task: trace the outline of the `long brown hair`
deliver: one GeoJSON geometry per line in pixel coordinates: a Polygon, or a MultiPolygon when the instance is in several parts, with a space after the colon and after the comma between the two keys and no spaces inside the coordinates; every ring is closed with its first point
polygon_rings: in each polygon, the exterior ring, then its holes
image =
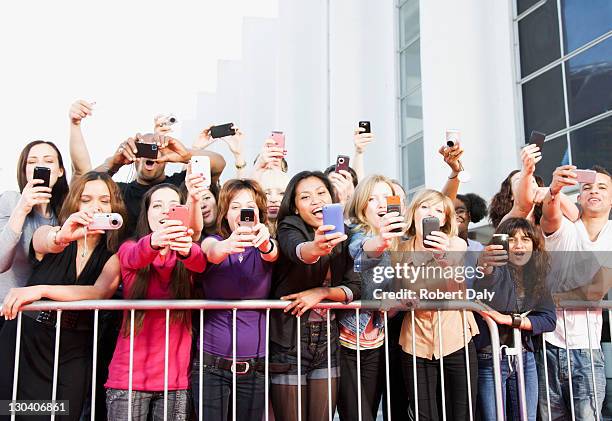
{"type": "Polygon", "coordinates": [[[546,277],[550,267],[550,258],[548,253],[545,248],[545,242],[540,229],[535,228],[531,222],[524,218],[508,218],[497,227],[495,233],[507,234],[511,237],[515,235],[518,231],[522,231],[525,235],[531,239],[533,247],[531,257],[529,261],[523,269],[523,284],[522,286],[525,291],[525,296],[531,299],[536,299],[543,296],[544,289],[546,288],[546,277]]]}
{"type": "Polygon", "coordinates": [[[217,218],[216,224],[217,228],[217,233],[224,239],[228,238],[232,232],[226,217],[228,212],[231,200],[241,191],[246,190],[251,192],[259,211],[259,222],[266,225],[268,224],[267,207],[267,201],[266,196],[260,185],[257,181],[249,179],[234,179],[226,181],[219,194],[217,218]]]}
{"type": "Polygon", "coordinates": [[[82,193],[87,182],[98,180],[102,180],[107,186],[110,193],[111,208],[112,212],[118,213],[122,216],[124,223],[121,229],[108,231],[103,235],[106,239],[106,244],[109,251],[116,252],[123,238],[128,217],[125,205],[120,191],[118,186],[108,174],[91,171],[73,180],[71,189],[65,199],[58,216],[59,225],[63,225],[70,215],[78,211],[82,193]]]}
{"type": "MultiPolygon", "coordinates": [[[[489,218],[492,224],[495,228],[499,225],[504,216],[510,212],[514,204],[514,200],[513,198],[511,180],[514,175],[520,172],[520,170],[512,170],[501,185],[499,192],[494,195],[489,206],[489,218]]],[[[541,204],[536,204],[534,211],[534,220],[538,225],[542,214],[542,208],[541,204]]],[[[537,185],[541,187],[544,186],[543,180],[540,176],[534,175],[537,185]]]]}
{"type": "Polygon", "coordinates": [[[26,174],[27,159],[31,149],[35,146],[41,144],[46,144],[52,147],[56,152],[58,159],[58,164],[63,173],[61,177],[59,177],[53,187],[52,186],[50,205],[51,209],[56,217],[59,215],[63,203],[69,190],[62,156],[59,150],[55,144],[49,141],[40,140],[36,140],[27,144],[23,149],[18,159],[17,168],[17,179],[20,192],[22,192],[28,182],[26,174]]]}
{"type": "MultiPolygon", "coordinates": [[[[171,299],[187,299],[192,298],[191,272],[185,268],[184,264],[178,258],[171,274],[170,285],[171,299]]],[[[148,219],[148,212],[152,195],[157,191],[163,189],[169,189],[175,191],[178,195],[182,202],[184,200],[179,188],[171,184],[163,183],[150,188],[145,194],[142,200],[135,233],[135,239],[139,239],[152,233],[148,219]]],[[[127,299],[145,299],[148,288],[151,269],[151,263],[144,268],[139,270],[138,269],[133,285],[126,293],[127,299]]],[[[174,311],[170,314],[172,322],[184,323],[188,326],[191,324],[190,311],[174,311]]],[[[146,312],[141,310],[135,311],[134,330],[136,335],[142,328],[146,312]]],[[[122,331],[124,336],[129,336],[130,332],[130,316],[124,318],[125,322],[122,331]]]]}

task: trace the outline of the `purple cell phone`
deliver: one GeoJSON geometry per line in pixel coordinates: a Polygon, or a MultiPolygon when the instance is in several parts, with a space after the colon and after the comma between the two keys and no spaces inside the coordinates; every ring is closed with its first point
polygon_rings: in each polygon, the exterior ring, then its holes
{"type": "Polygon", "coordinates": [[[322,210],[323,214],[323,225],[333,225],[335,228],[331,231],[327,231],[326,234],[331,234],[336,232],[345,233],[344,228],[343,206],[340,204],[332,204],[328,205],[324,205],[322,210]]]}

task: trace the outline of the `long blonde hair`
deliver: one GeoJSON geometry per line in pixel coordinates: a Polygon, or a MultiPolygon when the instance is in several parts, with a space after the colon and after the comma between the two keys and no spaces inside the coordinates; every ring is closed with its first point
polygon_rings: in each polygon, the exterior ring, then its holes
{"type": "Polygon", "coordinates": [[[424,203],[433,203],[442,202],[445,210],[445,224],[439,229],[450,237],[456,237],[458,234],[458,225],[456,219],[453,203],[447,196],[438,191],[429,189],[425,189],[417,193],[411,202],[407,209],[406,218],[406,222],[408,223],[407,234],[411,237],[416,236],[416,231],[415,214],[417,209],[424,203]]]}
{"type": "Polygon", "coordinates": [[[376,230],[367,219],[365,214],[369,200],[377,183],[386,183],[389,187],[392,193],[394,192],[393,186],[390,179],[382,175],[376,174],[368,176],[360,182],[355,189],[350,201],[346,207],[345,211],[345,215],[355,226],[353,229],[354,232],[361,231],[368,233],[375,233],[376,230]]]}

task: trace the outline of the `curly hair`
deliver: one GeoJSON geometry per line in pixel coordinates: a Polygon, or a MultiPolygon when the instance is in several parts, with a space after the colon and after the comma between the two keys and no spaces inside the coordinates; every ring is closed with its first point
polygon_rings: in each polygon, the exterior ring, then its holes
{"type": "Polygon", "coordinates": [[[470,215],[470,220],[472,223],[476,223],[483,219],[483,218],[487,216],[487,206],[486,202],[483,198],[476,194],[472,193],[468,193],[464,195],[458,194],[457,199],[461,201],[466,207],[470,215]]]}
{"type": "MultiPolygon", "coordinates": [[[[494,228],[498,227],[504,216],[510,212],[514,204],[511,182],[512,177],[516,174],[520,172],[520,170],[512,170],[501,184],[499,192],[494,195],[489,206],[489,218],[494,228]]],[[[541,204],[536,204],[534,211],[534,219],[536,224],[539,225],[539,222],[542,215],[542,208],[541,204]]],[[[535,175],[534,177],[538,186],[542,187],[544,184],[543,179],[539,176],[535,175]]]]}
{"type": "Polygon", "coordinates": [[[525,291],[525,296],[535,299],[542,297],[546,286],[546,277],[550,269],[550,257],[545,248],[545,242],[540,229],[535,228],[533,224],[524,218],[509,218],[501,223],[497,228],[495,233],[500,234],[507,234],[511,237],[520,231],[531,239],[533,245],[531,258],[524,268],[523,273],[523,284],[522,286],[525,291]]]}

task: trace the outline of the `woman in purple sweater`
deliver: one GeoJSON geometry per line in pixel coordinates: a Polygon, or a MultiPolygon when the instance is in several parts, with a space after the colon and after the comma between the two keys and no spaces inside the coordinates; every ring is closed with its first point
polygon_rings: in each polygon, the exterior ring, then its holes
{"type": "MultiPolygon", "coordinates": [[[[264,299],[269,296],[273,264],[278,256],[278,248],[266,227],[267,219],[266,196],[257,181],[242,179],[226,181],[219,195],[217,221],[217,234],[204,239],[201,246],[210,262],[200,278],[205,298],[227,300],[264,299]],[[252,224],[240,223],[241,209],[254,209],[255,219],[252,224]]],[[[232,369],[233,349],[232,334],[233,310],[205,311],[203,333],[203,375],[201,405],[204,419],[225,420],[231,411],[233,374],[232,369]]],[[[260,310],[243,310],[236,313],[236,419],[260,420],[266,407],[264,399],[264,360],[266,347],[265,340],[265,312],[260,310]]],[[[200,360],[197,352],[192,371],[192,389],[196,414],[200,411],[199,380],[200,360]]]]}

